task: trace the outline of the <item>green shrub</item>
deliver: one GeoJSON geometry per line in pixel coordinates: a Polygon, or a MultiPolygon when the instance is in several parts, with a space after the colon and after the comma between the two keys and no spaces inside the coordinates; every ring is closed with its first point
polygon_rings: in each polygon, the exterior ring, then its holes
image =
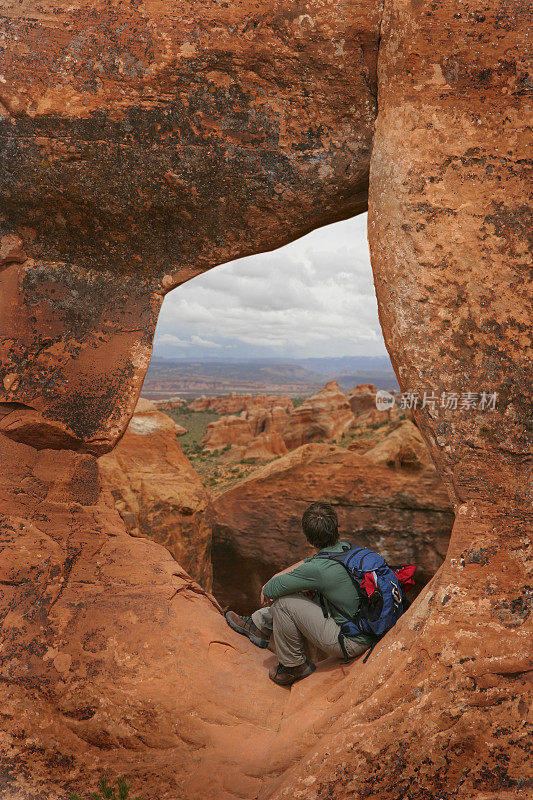
{"type": "Polygon", "coordinates": [[[293,406],[295,408],[299,407],[301,405],[308,399],[308,396],[298,396],[292,398],[293,406]]]}
{"type": "MultiPolygon", "coordinates": [[[[112,785],[108,783],[106,777],[102,776],[99,781],[99,792],[93,793],[90,796],[90,800],[142,800],[138,797],[130,798],[129,792],[129,788],[124,777],[119,778],[117,782],[117,789],[115,790],[112,785]]],[[[69,800],[82,800],[77,793],[72,793],[69,800]]]]}

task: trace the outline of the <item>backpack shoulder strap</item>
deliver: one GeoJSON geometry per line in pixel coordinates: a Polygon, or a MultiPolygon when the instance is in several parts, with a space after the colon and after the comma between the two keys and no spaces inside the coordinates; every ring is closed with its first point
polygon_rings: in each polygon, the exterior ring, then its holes
{"type": "MultiPolygon", "coordinates": [[[[346,542],[341,552],[323,552],[317,553],[311,558],[325,559],[334,561],[342,566],[346,571],[352,581],[354,589],[358,596],[361,604],[361,596],[360,589],[354,581],[350,569],[345,562],[347,554],[355,555],[362,551],[366,552],[366,548],[357,547],[352,542],[346,542]]],[[[337,606],[330,600],[325,598],[321,595],[319,595],[321,607],[325,618],[329,617],[328,610],[333,609],[347,621],[358,624],[359,610],[353,617],[348,614],[337,606]]]]}
{"type": "Polygon", "coordinates": [[[348,615],[347,613],[339,608],[330,600],[325,598],[322,594],[318,593],[318,598],[324,618],[332,617],[331,611],[334,610],[348,622],[352,622],[358,626],[359,611],[353,616],[348,615]]]}

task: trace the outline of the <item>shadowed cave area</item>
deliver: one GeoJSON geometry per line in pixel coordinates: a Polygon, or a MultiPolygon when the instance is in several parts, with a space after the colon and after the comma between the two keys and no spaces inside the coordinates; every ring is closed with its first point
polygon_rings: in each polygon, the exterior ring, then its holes
{"type": "MultiPolygon", "coordinates": [[[[531,357],[525,193],[525,74],[521,4],[475,6],[442,1],[423,11],[413,2],[202,3],[192,0],[178,12],[166,2],[127,6],[84,0],[79,5],[5,6],[0,20],[5,31],[0,102],[0,136],[5,156],[0,171],[0,389],[1,538],[0,795],[11,800],[63,800],[96,786],[99,775],[125,776],[134,795],[171,800],[406,798],[410,800],[513,800],[527,789],[530,686],[529,467],[527,368],[531,357]],[[279,246],[321,225],[358,214],[368,207],[371,258],[381,325],[401,391],[407,392],[497,392],[498,402],[490,411],[417,408],[413,420],[452,504],[455,520],[443,563],[366,664],[325,665],[289,691],[264,680],[272,656],[232,633],[209,592],[210,570],[192,577],[181,565],[199,563],[200,552],[171,553],[160,543],[130,533],[103,478],[103,460],[110,475],[135,455],[130,435],[157,438],[165,463],[188,469],[160,423],[147,435],[155,411],[133,415],[150,358],[155,323],[164,295],[200,272],[238,257],[279,246]]],[[[346,458],[354,467],[369,454],[314,452],[323,471],[337,461],[340,494],[346,458]]],[[[408,472],[375,451],[371,471],[389,468],[401,485],[408,472]]],[[[228,505],[222,537],[240,526],[228,505]]]]}

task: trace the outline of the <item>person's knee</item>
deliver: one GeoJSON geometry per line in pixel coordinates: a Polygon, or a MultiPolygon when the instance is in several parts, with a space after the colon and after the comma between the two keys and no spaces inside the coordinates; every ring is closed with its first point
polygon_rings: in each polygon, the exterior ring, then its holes
{"type": "Polygon", "coordinates": [[[299,595],[295,594],[291,595],[286,595],[275,600],[272,607],[274,611],[276,608],[286,610],[295,604],[293,603],[299,599],[299,595]]]}
{"type": "Polygon", "coordinates": [[[272,616],[273,620],[279,618],[280,614],[286,613],[286,610],[284,602],[284,598],[278,598],[273,601],[270,607],[272,612],[272,616]]]}
{"type": "Polygon", "coordinates": [[[281,597],[276,601],[273,607],[273,619],[280,620],[281,617],[290,618],[296,623],[304,616],[308,615],[308,605],[311,601],[300,594],[293,594],[281,597]]]}

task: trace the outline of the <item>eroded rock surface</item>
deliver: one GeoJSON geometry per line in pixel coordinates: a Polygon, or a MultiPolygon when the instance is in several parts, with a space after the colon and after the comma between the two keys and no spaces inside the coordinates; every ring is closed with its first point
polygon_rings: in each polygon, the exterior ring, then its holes
{"type": "Polygon", "coordinates": [[[203,411],[210,410],[223,415],[234,415],[243,411],[250,412],[257,409],[259,411],[268,410],[270,411],[276,408],[280,408],[288,412],[292,410],[293,406],[292,399],[287,395],[243,394],[230,394],[230,395],[210,397],[203,397],[193,400],[189,405],[190,409],[194,411],[203,411]]]}
{"type": "MultiPolygon", "coordinates": [[[[0,319],[0,413],[7,410],[0,423],[0,430],[11,439],[39,448],[71,449],[100,455],[110,450],[120,437],[133,411],[151,355],[152,334],[162,300],[152,281],[141,276],[83,270],[66,263],[48,262],[44,259],[27,259],[23,264],[11,263],[0,271],[0,292],[3,304],[3,312],[0,319]]],[[[8,202],[3,202],[0,212],[6,208],[8,202]]]]}
{"type": "Polygon", "coordinates": [[[264,407],[252,408],[243,413],[251,425],[255,436],[265,433],[281,432],[287,423],[289,414],[293,409],[292,400],[290,405],[279,405],[275,402],[269,407],[264,407]]]}
{"type": "Polygon", "coordinates": [[[7,800],[64,800],[74,791],[84,798],[102,775],[127,775],[132,791],[146,797],[212,800],[255,797],[263,783],[267,754],[280,723],[287,692],[265,679],[265,664],[274,658],[231,632],[212,598],[187,574],[163,547],[147,539],[129,536],[108,492],[99,490],[98,463],[92,456],[63,451],[37,450],[0,436],[1,478],[0,597],[2,614],[0,795],[7,800]],[[253,704],[243,687],[254,686],[253,704]]]}
{"type": "Polygon", "coordinates": [[[445,563],[394,631],[394,641],[386,639],[338,703],[330,728],[322,721],[323,738],[268,797],[329,796],[338,800],[353,796],[475,799],[496,797],[511,800],[527,790],[531,653],[530,538],[533,523],[527,481],[529,445],[525,428],[531,402],[524,373],[531,354],[528,332],[531,323],[524,273],[528,256],[529,212],[524,204],[529,169],[525,162],[526,66],[522,49],[524,10],[521,2],[476,4],[445,2],[422,7],[416,0],[386,0],[382,24],[379,60],[379,106],[370,177],[369,242],[382,328],[402,391],[434,396],[437,402],[413,413],[454,504],[457,515],[445,563]],[[440,405],[442,393],[477,393],[478,404],[455,408],[440,405]],[[479,407],[483,392],[499,394],[496,409],[479,407]]]}
{"type": "Polygon", "coordinates": [[[365,456],[376,464],[381,464],[392,468],[416,471],[424,470],[430,472],[435,470],[425,442],[416,426],[410,420],[406,420],[391,432],[379,443],[366,452],[365,456]]]}
{"type": "MultiPolygon", "coordinates": [[[[208,424],[201,445],[206,452],[222,451],[225,460],[231,461],[246,460],[264,462],[287,452],[287,447],[281,434],[288,422],[289,416],[285,407],[272,404],[266,407],[258,404],[269,399],[258,395],[258,402],[249,403],[246,395],[243,402],[248,405],[239,416],[231,415],[222,417],[208,424]]],[[[239,408],[242,404],[237,397],[232,397],[230,407],[239,408]]],[[[289,406],[292,410],[292,400],[289,406]]],[[[223,408],[229,407],[224,404],[223,408]]]]}
{"type": "Polygon", "coordinates": [[[376,403],[376,396],[378,389],[372,384],[359,384],[347,394],[348,401],[355,417],[354,425],[363,426],[379,425],[388,422],[394,422],[399,420],[400,414],[396,401],[391,408],[382,410],[377,408],[376,403]]]}
{"type": "Polygon", "coordinates": [[[407,422],[415,431],[399,437],[396,432],[387,437],[395,440],[388,446],[381,445],[363,455],[329,444],[305,445],[255,471],[237,486],[220,494],[213,502],[213,540],[214,592],[221,604],[247,614],[257,607],[261,586],[276,572],[312,553],[301,530],[301,515],[309,503],[316,500],[331,502],[336,508],[343,537],[380,552],[392,564],[414,563],[418,566],[417,579],[419,589],[432,577],[444,559],[453,521],[453,514],[447,494],[432,465],[428,465],[427,451],[422,441],[425,457],[414,464],[412,440],[420,447],[420,438],[412,424],[407,422]],[[383,447],[387,455],[374,454],[383,447]],[[404,454],[402,462],[397,450],[404,454]]]}
{"type": "Polygon", "coordinates": [[[251,425],[245,418],[233,415],[229,415],[210,423],[207,427],[206,433],[201,443],[204,450],[211,451],[219,450],[234,444],[245,444],[253,438],[254,434],[251,425]]]}
{"type": "Polygon", "coordinates": [[[172,397],[167,399],[158,401],[153,401],[154,405],[158,410],[167,411],[181,408],[182,406],[186,405],[186,400],[180,397],[172,397]]]}
{"type": "Polygon", "coordinates": [[[186,572],[207,590],[211,590],[212,574],[210,550],[211,546],[211,529],[207,518],[210,502],[209,494],[203,487],[200,477],[181,450],[177,437],[180,433],[179,427],[165,413],[158,411],[150,401],[141,399],[123,437],[113,452],[100,458],[99,465],[103,486],[112,492],[115,505],[131,535],[146,537],[165,546],[186,572]]]}
{"type": "Polygon", "coordinates": [[[287,421],[281,432],[287,448],[291,450],[304,444],[320,441],[335,441],[340,440],[353,424],[354,418],[347,397],[340,390],[337,381],[331,381],[291,412],[287,421]]]}
{"type": "Polygon", "coordinates": [[[279,456],[283,455],[287,452],[287,448],[280,433],[276,432],[270,433],[262,433],[252,439],[244,445],[233,445],[227,454],[229,459],[233,460],[259,462],[267,462],[279,456]]]}
{"type": "Polygon", "coordinates": [[[359,384],[346,394],[351,408],[356,417],[362,413],[376,408],[375,398],[378,390],[376,386],[372,384],[367,383],[365,384],[359,384]]]}
{"type": "Polygon", "coordinates": [[[181,15],[168,0],[124,7],[98,0],[21,6],[9,0],[2,8],[3,65],[0,98],[0,147],[2,151],[0,230],[2,261],[0,291],[6,302],[0,328],[0,400],[28,405],[32,425],[19,420],[15,439],[42,446],[51,435],[64,446],[103,454],[116,443],[133,411],[148,364],[157,315],[164,293],[200,272],[228,260],[281,245],[319,226],[366,210],[369,164],[376,107],[376,66],[382,0],[356,6],[348,0],[335,4],[335,13],[321,0],[313,0],[300,7],[289,1],[206,3],[191,0],[181,15]],[[41,421],[37,440],[35,413],[41,421]]]}

